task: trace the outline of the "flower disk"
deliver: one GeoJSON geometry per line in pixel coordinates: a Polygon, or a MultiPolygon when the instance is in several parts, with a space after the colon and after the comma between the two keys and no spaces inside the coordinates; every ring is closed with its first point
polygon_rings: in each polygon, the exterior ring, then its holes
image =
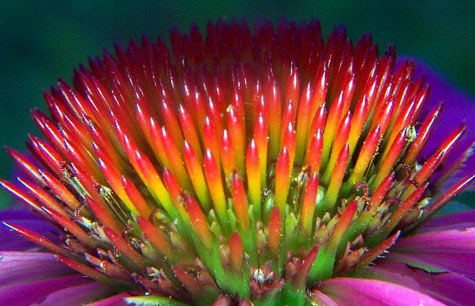
{"type": "Polygon", "coordinates": [[[343,28],[336,29],[324,44],[318,21],[300,25],[283,21],[275,28],[266,22],[256,24],[252,32],[245,22],[220,22],[207,25],[207,34],[204,38],[195,24],[187,34],[171,31],[171,52],[160,38],[155,43],[144,37],[140,44],[132,40],[125,50],[116,45],[115,56],[105,50],[102,58],[90,59],[88,68],[81,66],[74,72],[73,87],[61,80],[45,97],[50,115],[34,109],[33,117],[45,140],[31,135],[28,145],[33,159],[9,148],[8,152],[29,178],[19,177],[19,184],[1,181],[4,187],[37,213],[58,226],[61,232],[58,244],[22,226],[7,224],[17,233],[56,254],[60,261],[90,278],[101,281],[118,292],[125,291],[137,296],[129,300],[210,305],[261,305],[324,303],[322,281],[334,277],[358,276],[402,235],[408,235],[473,180],[473,176],[460,181],[436,200],[431,200],[462,164],[467,153],[448,165],[444,161],[464,134],[463,123],[424,160],[419,157],[442,111],[442,105],[424,111],[430,87],[421,79],[414,79],[414,62],[406,61],[396,66],[393,46],[380,57],[370,35],[364,35],[354,47],[343,28]]]}

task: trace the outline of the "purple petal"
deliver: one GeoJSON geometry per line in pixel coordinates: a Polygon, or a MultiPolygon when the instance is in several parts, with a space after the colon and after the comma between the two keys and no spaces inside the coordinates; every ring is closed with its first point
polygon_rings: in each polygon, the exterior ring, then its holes
{"type": "Polygon", "coordinates": [[[56,259],[53,254],[48,253],[30,252],[0,252],[0,287],[7,285],[41,280],[41,279],[57,277],[70,274],[74,272],[56,259]]]}
{"type": "Polygon", "coordinates": [[[406,253],[400,253],[392,252],[387,256],[386,260],[404,263],[417,268],[423,269],[429,272],[453,272],[458,273],[475,279],[475,253],[459,252],[451,253],[453,252],[445,252],[442,250],[438,252],[426,252],[418,254],[406,253]]]}
{"type": "Polygon", "coordinates": [[[91,282],[88,278],[78,275],[72,275],[70,276],[60,277],[37,281],[17,284],[0,288],[0,305],[14,305],[18,306],[29,305],[36,303],[40,303],[50,294],[56,291],[69,287],[91,282]]]}
{"type": "Polygon", "coordinates": [[[82,305],[89,302],[98,300],[108,296],[113,293],[112,289],[105,285],[98,282],[91,282],[87,283],[69,287],[54,292],[47,296],[45,300],[39,306],[62,305],[82,305]]]}
{"type": "Polygon", "coordinates": [[[360,279],[352,278],[335,278],[321,282],[320,286],[320,290],[339,305],[373,305],[371,306],[386,305],[400,306],[407,305],[443,305],[443,304],[429,296],[415,290],[399,285],[377,280],[360,279]]]}
{"type": "Polygon", "coordinates": [[[416,235],[404,238],[398,240],[392,251],[413,253],[439,251],[443,250],[453,252],[465,252],[469,253],[473,252],[475,255],[475,226],[464,230],[452,230],[432,232],[417,234],[416,235]]]}
{"type": "Polygon", "coordinates": [[[16,208],[0,211],[0,220],[13,219],[29,219],[42,220],[42,221],[45,219],[40,216],[27,209],[16,208]]]}
{"type": "Polygon", "coordinates": [[[428,232],[400,239],[392,249],[390,254],[387,256],[387,260],[405,263],[411,266],[423,269],[430,272],[442,272],[449,271],[475,278],[475,227],[462,230],[455,230],[428,232]]]}
{"type": "Polygon", "coordinates": [[[89,304],[85,305],[88,306],[123,306],[127,305],[123,298],[130,296],[128,293],[120,293],[120,294],[112,296],[108,298],[89,304]]]}
{"type": "Polygon", "coordinates": [[[385,263],[379,263],[377,266],[367,269],[364,276],[370,278],[394,283],[406,286],[429,295],[443,302],[448,305],[470,305],[473,300],[473,292],[475,292],[475,281],[472,280],[455,273],[450,273],[432,274],[416,269],[410,269],[407,265],[396,263],[387,262],[385,263]]]}
{"type": "Polygon", "coordinates": [[[471,227],[475,227],[475,210],[470,210],[461,212],[432,218],[427,221],[418,231],[418,233],[432,232],[436,231],[453,230],[463,230],[471,227]]]}
{"type": "MultiPolygon", "coordinates": [[[[454,130],[460,125],[463,120],[466,120],[468,124],[465,136],[455,150],[449,156],[447,162],[448,164],[455,159],[467,148],[468,148],[475,138],[475,126],[472,124],[475,120],[475,99],[455,87],[438,73],[432,69],[422,61],[418,60],[416,63],[415,76],[416,79],[424,75],[426,81],[431,85],[431,92],[425,108],[426,113],[442,101],[446,103],[438,123],[432,135],[436,137],[430,137],[422,154],[426,157],[435,151],[442,139],[444,139],[454,130]]],[[[460,176],[468,175],[475,167],[475,156],[471,156],[466,162],[462,170],[466,172],[460,176]]]]}
{"type": "MultiPolygon", "coordinates": [[[[41,217],[26,209],[9,209],[11,210],[0,211],[0,222],[5,222],[17,225],[19,225],[41,234],[50,240],[59,244],[57,229],[51,224],[41,217]]],[[[14,232],[2,224],[0,224],[0,250],[11,251],[16,251],[37,250],[40,248],[37,245],[19,236],[14,232]]]]}

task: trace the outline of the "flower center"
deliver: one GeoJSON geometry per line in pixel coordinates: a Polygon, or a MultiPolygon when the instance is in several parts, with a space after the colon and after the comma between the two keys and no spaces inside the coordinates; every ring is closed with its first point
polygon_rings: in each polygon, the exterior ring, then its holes
{"type": "Polygon", "coordinates": [[[414,63],[407,61],[395,68],[395,53],[391,46],[380,58],[370,36],[366,35],[353,47],[343,28],[337,29],[324,44],[318,22],[298,25],[283,22],[274,30],[269,23],[257,24],[252,33],[244,22],[209,24],[205,39],[194,25],[189,34],[171,33],[172,54],[161,40],[153,43],[145,37],[140,45],[132,41],[125,51],[117,47],[115,57],[105,51],[102,59],[90,59],[90,70],[82,66],[74,74],[74,89],[62,81],[45,96],[51,117],[35,109],[33,116],[46,141],[31,135],[29,146],[34,156],[34,161],[10,149],[10,155],[31,178],[21,180],[22,188],[7,182],[1,183],[35,211],[59,226],[64,244],[57,245],[25,228],[9,225],[20,234],[57,254],[58,258],[81,273],[109,284],[120,290],[128,288],[199,304],[211,303],[223,294],[256,301],[268,298],[291,288],[302,294],[320,281],[338,275],[356,275],[391,246],[400,235],[409,233],[464,187],[467,181],[454,186],[446,196],[432,203],[431,198],[441,184],[454,173],[463,161],[458,161],[441,174],[433,176],[465,131],[464,125],[454,131],[423,164],[418,159],[441,111],[441,106],[422,112],[430,87],[421,79],[413,79],[414,63]]]}

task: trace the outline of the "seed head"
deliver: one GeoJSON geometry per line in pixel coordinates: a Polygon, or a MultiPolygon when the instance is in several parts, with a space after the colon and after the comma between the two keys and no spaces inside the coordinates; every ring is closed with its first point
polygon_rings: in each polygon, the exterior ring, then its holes
{"type": "Polygon", "coordinates": [[[402,235],[408,234],[472,181],[474,176],[466,178],[447,191],[436,201],[431,201],[443,182],[454,173],[463,161],[443,168],[444,162],[465,132],[463,123],[424,161],[419,156],[442,110],[441,104],[432,110],[423,110],[430,89],[423,79],[414,79],[414,62],[406,61],[396,67],[395,49],[390,45],[381,57],[370,35],[365,35],[353,46],[343,27],[336,29],[324,44],[318,21],[301,24],[282,22],[275,29],[269,22],[257,23],[252,32],[245,22],[220,22],[208,24],[205,38],[194,24],[189,33],[171,32],[171,51],[160,38],[155,43],[144,37],[140,43],[133,41],[124,49],[116,45],[114,56],[106,50],[101,58],[89,58],[89,69],[82,65],[74,72],[73,87],[62,81],[44,95],[50,115],[34,109],[33,118],[45,139],[30,136],[28,145],[33,159],[9,148],[10,156],[29,177],[18,179],[19,184],[2,181],[4,187],[33,210],[58,226],[62,243],[58,245],[26,228],[9,224],[12,230],[56,254],[62,262],[85,275],[110,285],[118,291],[127,290],[143,295],[162,296],[197,305],[246,305],[279,299],[293,305],[314,298],[309,292],[323,280],[336,276],[356,275],[383,253],[402,235]]]}

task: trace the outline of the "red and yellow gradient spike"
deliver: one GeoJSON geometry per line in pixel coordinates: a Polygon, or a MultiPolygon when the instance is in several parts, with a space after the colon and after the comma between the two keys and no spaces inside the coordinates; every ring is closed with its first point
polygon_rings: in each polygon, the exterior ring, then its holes
{"type": "MultiPolygon", "coordinates": [[[[419,185],[424,183],[432,174],[438,167],[453,149],[460,140],[466,130],[466,126],[467,125],[463,124],[451,133],[443,142],[433,155],[428,158],[428,159],[416,174],[414,178],[414,182],[419,185]]],[[[406,190],[402,196],[403,200],[407,198],[414,190],[416,186],[410,185],[406,190]]]]}
{"type": "Polygon", "coordinates": [[[248,146],[246,157],[246,165],[247,183],[247,187],[250,203],[253,206],[256,213],[256,216],[259,220],[261,217],[261,180],[260,157],[259,152],[256,143],[253,138],[248,146]]]}
{"type": "Polygon", "coordinates": [[[246,193],[243,182],[241,178],[238,173],[233,173],[231,181],[232,195],[234,210],[236,217],[241,228],[244,232],[248,233],[250,226],[250,222],[248,214],[248,205],[246,197],[246,193]]]}
{"type": "Polygon", "coordinates": [[[169,101],[168,103],[166,99],[163,99],[161,105],[162,117],[164,121],[167,130],[173,139],[176,144],[182,144],[183,142],[183,138],[179,122],[176,115],[170,102],[169,101]]]}
{"type": "Polygon", "coordinates": [[[320,215],[324,212],[328,211],[333,212],[335,211],[335,205],[337,201],[338,197],[340,193],[340,188],[342,184],[346,169],[348,161],[349,155],[349,146],[347,142],[344,147],[341,151],[338,157],[336,165],[333,172],[324,198],[322,203],[320,207],[317,207],[317,214],[320,215]]]}
{"type": "Polygon", "coordinates": [[[306,187],[302,204],[300,219],[301,229],[305,237],[310,237],[312,233],[314,224],[315,217],[314,219],[315,206],[317,202],[318,189],[319,185],[318,172],[313,172],[310,177],[306,187]]]}
{"type": "Polygon", "coordinates": [[[204,122],[204,126],[203,137],[204,147],[211,150],[212,153],[216,160],[217,164],[220,164],[220,157],[219,144],[218,131],[215,126],[215,125],[211,123],[210,118],[206,117],[204,122]]]}
{"type": "Polygon", "coordinates": [[[191,192],[193,189],[189,176],[185,168],[181,153],[177,146],[167,131],[166,127],[162,127],[161,131],[162,141],[170,166],[170,169],[174,174],[177,179],[184,190],[191,192]]]}
{"type": "Polygon", "coordinates": [[[47,142],[29,134],[30,142],[30,148],[34,155],[38,157],[42,162],[46,164],[46,166],[58,176],[61,177],[62,173],[62,166],[66,164],[66,162],[47,142]]]}
{"type": "Polygon", "coordinates": [[[205,210],[209,210],[211,204],[211,200],[204,174],[199,158],[193,149],[185,139],[183,150],[185,163],[189,177],[193,185],[196,194],[201,204],[205,210]]]}
{"type": "Polygon", "coordinates": [[[342,91],[335,99],[331,105],[326,122],[323,135],[323,141],[322,164],[323,167],[326,167],[329,157],[337,128],[340,122],[340,118],[343,110],[344,97],[344,93],[342,91]]]}
{"type": "Polygon", "coordinates": [[[268,100],[269,120],[269,144],[270,158],[273,159],[277,158],[280,150],[280,133],[282,110],[280,89],[275,80],[270,80],[266,86],[267,92],[266,96],[268,100]]]}
{"type": "Polygon", "coordinates": [[[45,207],[43,207],[43,210],[56,222],[63,227],[70,233],[83,245],[92,249],[98,246],[97,242],[94,238],[90,236],[88,232],[87,232],[76,223],[67,216],[63,215],[60,213],[52,209],[48,209],[45,207]]]}
{"type": "Polygon", "coordinates": [[[105,283],[111,283],[111,279],[100,272],[84,264],[82,264],[65,256],[57,255],[56,258],[64,264],[70,268],[94,280],[96,280],[105,283]]]}
{"type": "MultiPolygon", "coordinates": [[[[68,216],[67,212],[62,208],[60,203],[52,196],[48,192],[37,185],[27,180],[20,178],[22,177],[17,177],[18,182],[23,185],[25,189],[37,199],[40,205],[48,208],[57,212],[66,217],[68,216]]],[[[16,193],[19,197],[20,193],[16,193]]],[[[21,196],[22,199],[25,196],[21,196]]]]}
{"type": "Polygon", "coordinates": [[[390,172],[396,162],[400,158],[400,154],[405,144],[407,139],[406,139],[408,131],[407,129],[400,131],[397,137],[392,144],[390,149],[379,167],[378,166],[377,174],[373,181],[372,186],[373,190],[377,188],[382,181],[390,172]]]}
{"type": "Polygon", "coordinates": [[[43,236],[33,232],[27,228],[21,226],[10,224],[4,221],[3,224],[15,232],[20,236],[31,241],[32,242],[56,254],[60,254],[62,255],[69,256],[69,252],[66,250],[58,246],[43,236]]]}
{"type": "Polygon", "coordinates": [[[355,112],[351,121],[351,126],[348,137],[350,150],[350,157],[353,156],[353,153],[360,138],[362,132],[364,128],[369,112],[369,104],[367,96],[364,96],[358,103],[355,108],[355,112]]]}
{"type": "Polygon", "coordinates": [[[404,163],[408,165],[413,165],[420,153],[428,139],[434,127],[437,122],[443,108],[443,104],[439,104],[431,113],[427,115],[423,122],[421,127],[418,131],[418,135],[415,140],[411,144],[406,155],[405,156],[404,163]]]}
{"type": "Polygon", "coordinates": [[[125,256],[132,261],[132,263],[142,270],[144,270],[146,266],[144,257],[134,249],[132,247],[127,240],[122,237],[113,230],[107,227],[104,227],[104,231],[107,237],[114,246],[125,256]]]}
{"type": "Polygon", "coordinates": [[[200,145],[199,136],[194,123],[193,122],[192,117],[188,112],[183,105],[180,104],[178,107],[180,121],[184,137],[193,149],[197,154],[201,161],[203,159],[201,146],[200,145]]]}
{"type": "Polygon", "coordinates": [[[285,208],[287,205],[287,199],[290,183],[290,160],[289,153],[286,147],[284,147],[281,152],[277,160],[275,172],[275,205],[279,208],[281,216],[285,216],[285,208]]]}
{"type": "Polygon", "coordinates": [[[143,233],[143,234],[152,245],[166,257],[171,259],[175,255],[169,242],[166,238],[164,233],[150,222],[146,219],[142,217],[138,217],[137,222],[143,233]]]}
{"type": "Polygon", "coordinates": [[[424,164],[420,170],[415,176],[414,180],[417,184],[421,184],[428,179],[431,175],[458,143],[464,134],[466,130],[466,126],[467,125],[463,124],[450,134],[444,141],[437,150],[424,164]]]}
{"type": "Polygon", "coordinates": [[[383,227],[381,234],[382,237],[388,236],[407,212],[415,205],[416,205],[421,198],[424,194],[428,186],[428,183],[425,183],[417,188],[396,210],[387,221],[383,227]]]}
{"type": "Polygon", "coordinates": [[[380,126],[378,126],[370,132],[364,142],[359,154],[352,172],[344,188],[344,192],[347,193],[359,182],[363,179],[365,172],[370,164],[371,160],[372,160],[380,142],[381,132],[380,126]]]}
{"type": "Polygon", "coordinates": [[[123,227],[122,226],[119,222],[119,221],[115,219],[109,209],[105,208],[105,204],[96,202],[92,197],[86,196],[85,199],[86,203],[93,213],[102,224],[107,224],[107,226],[116,232],[121,232],[123,227]]]}
{"type": "Polygon", "coordinates": [[[229,133],[233,146],[235,162],[238,170],[243,174],[245,173],[245,132],[244,128],[243,123],[234,106],[230,105],[227,110],[228,126],[229,133]]]}
{"type": "Polygon", "coordinates": [[[42,179],[45,183],[52,191],[55,195],[59,197],[64,203],[74,211],[81,205],[74,195],[68,190],[66,186],[53,175],[46,171],[39,169],[38,172],[41,176],[42,179]]]}
{"type": "Polygon", "coordinates": [[[122,176],[121,180],[125,192],[139,214],[141,216],[146,219],[149,219],[152,213],[152,209],[148,205],[146,201],[143,197],[140,192],[132,181],[126,176],[122,176]]]}
{"type": "Polygon", "coordinates": [[[120,155],[119,151],[115,148],[113,143],[106,136],[91,120],[87,120],[87,126],[93,140],[92,142],[92,146],[91,150],[93,150],[95,146],[101,149],[101,151],[108,155],[109,159],[120,169],[123,170],[127,168],[126,164],[125,164],[123,159],[120,155]]]}
{"type": "Polygon", "coordinates": [[[422,218],[424,221],[426,220],[441,208],[451,199],[460,193],[465,188],[469,185],[475,181],[475,172],[467,177],[461,180],[453,186],[446,192],[440,196],[440,197],[424,210],[422,218]]]}
{"type": "Polygon", "coordinates": [[[164,168],[163,171],[163,181],[165,185],[165,186],[168,191],[173,202],[176,206],[180,202],[179,198],[183,192],[178,182],[171,172],[168,168],[164,168]]]}
{"type": "Polygon", "coordinates": [[[235,160],[234,146],[233,145],[232,140],[228,133],[226,129],[225,130],[224,128],[222,137],[220,150],[222,166],[225,177],[228,180],[233,170],[237,168],[235,160]]]}
{"type": "Polygon", "coordinates": [[[298,104],[300,89],[300,80],[297,67],[293,65],[291,69],[290,69],[287,81],[285,100],[284,101],[288,104],[292,104],[296,105],[298,104]]]}
{"type": "Polygon", "coordinates": [[[314,92],[313,93],[310,111],[310,120],[315,117],[316,113],[321,106],[324,105],[328,87],[327,68],[325,64],[321,62],[317,70],[317,72],[313,81],[313,88],[314,92]]]}
{"type": "Polygon", "coordinates": [[[38,213],[41,215],[44,215],[44,212],[42,211],[41,204],[29,193],[25,190],[24,190],[19,186],[15,182],[15,184],[5,180],[0,180],[0,186],[8,192],[28,208],[32,210],[33,212],[38,213]]]}
{"type": "MultiPolygon", "coordinates": [[[[210,95],[208,99],[207,107],[208,111],[209,125],[215,129],[217,131],[212,134],[216,134],[219,138],[220,135],[222,135],[223,129],[223,122],[221,118],[221,111],[218,106],[214,103],[212,95],[210,95]]],[[[219,140],[218,138],[218,142],[219,144],[219,140]]],[[[206,120],[205,123],[206,125],[206,120]]]]}
{"type": "Polygon", "coordinates": [[[259,155],[260,170],[261,172],[260,176],[261,180],[261,189],[264,189],[266,186],[267,174],[268,152],[268,129],[267,120],[262,112],[258,115],[254,130],[254,137],[259,155]]]}
{"type": "Polygon", "coordinates": [[[281,146],[280,149],[281,149],[285,146],[284,144],[284,140],[289,137],[289,131],[293,129],[295,117],[295,105],[292,103],[288,103],[285,108],[283,113],[282,118],[280,129],[280,142],[281,146]]]}
{"type": "Polygon", "coordinates": [[[233,232],[230,237],[229,241],[230,255],[231,265],[235,273],[242,273],[243,264],[244,258],[244,252],[242,240],[240,236],[237,232],[233,232]]]}
{"type": "MultiPolygon", "coordinates": [[[[318,129],[319,130],[323,131],[325,126],[326,115],[327,115],[326,105],[324,102],[318,109],[313,118],[311,125],[310,125],[308,137],[310,137],[316,133],[318,129]]],[[[307,148],[306,161],[308,157],[308,149],[310,145],[310,141],[308,144],[307,142],[307,148]]]]}
{"type": "Polygon", "coordinates": [[[329,162],[328,163],[325,171],[322,177],[322,181],[327,185],[330,180],[330,176],[331,176],[336,165],[337,159],[341,151],[346,143],[349,142],[348,136],[349,136],[351,120],[351,115],[349,112],[342,120],[339,126],[337,133],[333,142],[332,149],[329,162]]]}
{"type": "Polygon", "coordinates": [[[296,152],[296,135],[293,123],[289,123],[287,128],[283,132],[282,147],[287,149],[289,156],[289,165],[290,169],[292,169],[294,165],[295,158],[296,152]]]}
{"type": "Polygon", "coordinates": [[[310,82],[305,87],[302,93],[300,98],[297,118],[296,137],[296,164],[302,164],[303,160],[308,136],[309,124],[311,117],[311,111],[313,95],[314,94],[310,82]]]}
{"type": "Polygon", "coordinates": [[[314,281],[331,277],[336,260],[337,250],[346,231],[350,225],[356,212],[358,205],[358,201],[355,200],[349,203],[341,214],[339,219],[332,233],[327,242],[320,248],[316,259],[309,272],[309,279],[314,281]]]}
{"type": "Polygon", "coordinates": [[[412,114],[414,111],[415,102],[413,101],[412,103],[408,104],[405,108],[401,110],[403,114],[398,114],[397,119],[393,128],[389,127],[387,131],[387,139],[385,149],[381,156],[380,160],[385,160],[386,156],[390,151],[392,147],[394,142],[399,138],[401,131],[406,129],[411,122],[412,114]]]}
{"type": "Polygon", "coordinates": [[[134,204],[128,196],[124,189],[124,187],[121,181],[121,174],[112,161],[95,146],[96,157],[97,155],[97,160],[101,169],[109,184],[117,195],[132,213],[135,216],[139,214],[134,204]]]}
{"type": "Polygon", "coordinates": [[[382,108],[380,109],[378,115],[374,116],[374,120],[372,122],[372,128],[373,130],[376,126],[380,126],[381,134],[382,135],[384,135],[386,131],[389,124],[389,121],[392,116],[394,109],[394,102],[392,101],[388,101],[388,102],[384,104],[382,108]]]}
{"type": "Polygon", "coordinates": [[[14,161],[16,166],[29,176],[32,180],[39,184],[42,184],[44,180],[41,176],[40,172],[41,170],[38,165],[35,164],[35,163],[19,152],[11,148],[7,147],[5,147],[5,149],[9,155],[13,160],[14,161]]]}
{"type": "Polygon", "coordinates": [[[207,149],[204,158],[204,171],[207,183],[211,197],[212,198],[215,210],[221,225],[225,231],[229,229],[229,223],[227,213],[227,206],[222,177],[219,169],[215,159],[211,152],[211,150],[207,149]]]}
{"type": "Polygon", "coordinates": [[[136,170],[144,183],[150,192],[154,197],[164,208],[168,213],[172,215],[175,208],[172,202],[170,195],[168,191],[165,187],[159,175],[156,171],[151,162],[142,154],[138,151],[136,151],[136,156],[137,166],[136,170]]]}
{"type": "Polygon", "coordinates": [[[198,236],[203,244],[209,249],[212,247],[213,241],[213,237],[208,224],[207,220],[198,203],[190,196],[186,194],[185,199],[186,209],[187,211],[193,226],[198,236]]]}
{"type": "Polygon", "coordinates": [[[314,171],[319,172],[320,168],[321,161],[323,149],[323,138],[321,130],[319,128],[311,139],[311,142],[306,155],[306,160],[307,158],[306,164],[310,167],[311,171],[314,171]]]}
{"type": "Polygon", "coordinates": [[[280,252],[281,242],[282,222],[282,218],[279,207],[275,206],[272,210],[270,216],[269,223],[269,227],[268,246],[271,252],[274,257],[278,257],[280,252]]]}

